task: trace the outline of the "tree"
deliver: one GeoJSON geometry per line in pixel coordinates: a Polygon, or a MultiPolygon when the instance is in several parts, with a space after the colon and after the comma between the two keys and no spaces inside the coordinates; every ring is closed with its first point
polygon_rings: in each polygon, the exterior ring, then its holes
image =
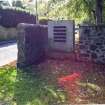
{"type": "Polygon", "coordinates": [[[60,13],[60,10],[65,9],[66,9],[66,10],[68,14],[68,18],[73,19],[74,19],[79,22],[82,22],[86,20],[87,21],[98,24],[101,23],[102,23],[103,19],[103,9],[104,9],[103,5],[105,1],[105,0],[63,0],[59,1],[61,0],[50,0],[50,3],[54,5],[55,3],[55,5],[57,4],[61,5],[60,3],[62,3],[61,1],[64,1],[65,3],[63,5],[65,5],[60,8],[63,8],[59,10],[60,13]],[[66,2],[66,5],[65,4],[66,2]]]}
{"type": "Polygon", "coordinates": [[[21,0],[17,0],[12,2],[12,6],[17,7],[23,8],[23,4],[21,0]]]}
{"type": "Polygon", "coordinates": [[[103,22],[103,2],[105,1],[101,0],[96,0],[96,24],[99,24],[103,22]]]}

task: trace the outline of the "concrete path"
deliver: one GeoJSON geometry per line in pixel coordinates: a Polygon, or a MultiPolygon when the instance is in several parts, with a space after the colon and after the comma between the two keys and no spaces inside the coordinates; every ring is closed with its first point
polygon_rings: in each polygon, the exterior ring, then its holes
{"type": "Polygon", "coordinates": [[[8,43],[10,44],[0,45],[0,66],[2,66],[14,61],[15,60],[17,59],[17,44],[15,43],[8,43]]]}

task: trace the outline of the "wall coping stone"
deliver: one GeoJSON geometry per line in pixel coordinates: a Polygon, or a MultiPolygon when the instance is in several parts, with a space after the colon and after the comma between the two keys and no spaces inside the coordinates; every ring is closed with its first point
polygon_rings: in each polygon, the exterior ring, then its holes
{"type": "Polygon", "coordinates": [[[84,27],[105,27],[105,24],[99,24],[97,25],[93,24],[89,25],[91,24],[85,24],[83,25],[79,25],[79,28],[84,27]]]}

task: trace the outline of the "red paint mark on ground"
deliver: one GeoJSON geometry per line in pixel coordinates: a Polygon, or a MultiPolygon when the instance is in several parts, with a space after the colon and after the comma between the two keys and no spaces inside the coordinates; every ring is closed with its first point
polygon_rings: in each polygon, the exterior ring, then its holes
{"type": "MultiPolygon", "coordinates": [[[[77,99],[80,93],[80,89],[78,88],[80,88],[76,83],[76,81],[79,81],[79,79],[87,81],[87,79],[92,78],[94,79],[98,77],[97,76],[100,76],[97,78],[99,78],[101,79],[97,80],[99,86],[99,84],[103,84],[104,85],[105,83],[103,78],[102,80],[100,74],[99,75],[93,77],[91,77],[95,74],[105,70],[105,65],[96,64],[90,61],[82,62],[81,60],[79,61],[76,57],[75,53],[70,53],[56,52],[52,52],[48,55],[48,59],[46,61],[39,65],[40,69],[41,67],[41,72],[44,77],[48,77],[50,81],[49,84],[52,84],[56,82],[57,83],[62,83],[60,84],[64,87],[62,88],[65,89],[68,93],[68,100],[70,100],[70,102],[75,103],[76,103],[76,97],[77,99]],[[88,76],[89,78],[86,77],[88,76]]],[[[83,102],[83,103],[87,103],[88,99],[83,102]]]]}
{"type": "Polygon", "coordinates": [[[67,93],[68,95],[68,100],[73,103],[76,102],[77,97],[78,99],[80,87],[78,86],[77,82],[79,82],[81,78],[81,74],[79,73],[73,73],[73,74],[65,76],[65,77],[58,78],[58,84],[64,87],[64,89],[67,93]]]}

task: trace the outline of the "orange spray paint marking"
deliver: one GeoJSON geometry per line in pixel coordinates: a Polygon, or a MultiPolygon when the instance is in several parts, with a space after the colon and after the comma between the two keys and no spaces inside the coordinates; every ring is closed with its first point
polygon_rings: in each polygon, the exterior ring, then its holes
{"type": "Polygon", "coordinates": [[[79,82],[81,78],[81,74],[79,73],[74,73],[71,75],[66,76],[59,78],[58,79],[58,83],[61,87],[62,85],[64,89],[67,93],[68,95],[68,100],[71,102],[75,103],[76,102],[76,98],[77,98],[79,94],[79,90],[80,88],[77,83],[78,82],[79,82]]]}

